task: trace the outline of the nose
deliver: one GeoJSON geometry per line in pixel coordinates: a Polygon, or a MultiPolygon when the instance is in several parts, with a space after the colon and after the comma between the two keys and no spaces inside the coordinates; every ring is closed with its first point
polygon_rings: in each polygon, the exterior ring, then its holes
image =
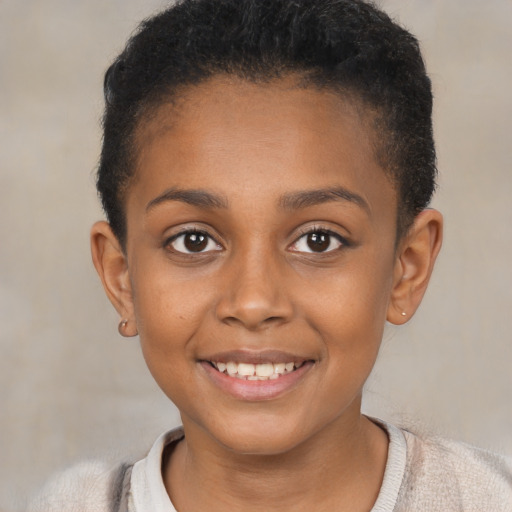
{"type": "Polygon", "coordinates": [[[286,270],[279,263],[277,258],[270,255],[265,256],[260,253],[242,255],[234,261],[227,263],[229,277],[223,281],[221,297],[216,308],[217,318],[225,324],[236,326],[240,326],[252,331],[263,330],[272,325],[277,325],[289,322],[293,314],[293,308],[289,295],[286,280],[286,270]]]}

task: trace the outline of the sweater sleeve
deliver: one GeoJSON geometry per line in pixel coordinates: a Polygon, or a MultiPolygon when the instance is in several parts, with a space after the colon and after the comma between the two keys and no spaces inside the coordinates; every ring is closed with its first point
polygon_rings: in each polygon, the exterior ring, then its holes
{"type": "Polygon", "coordinates": [[[96,461],[83,462],[60,473],[51,478],[28,508],[28,512],[112,512],[116,499],[116,486],[119,475],[119,467],[113,467],[104,462],[96,461]]]}
{"type": "Polygon", "coordinates": [[[460,512],[507,512],[512,511],[512,459],[464,444],[441,439],[423,439],[406,431],[406,438],[408,446],[408,456],[406,476],[401,489],[398,511],[460,512]]]}

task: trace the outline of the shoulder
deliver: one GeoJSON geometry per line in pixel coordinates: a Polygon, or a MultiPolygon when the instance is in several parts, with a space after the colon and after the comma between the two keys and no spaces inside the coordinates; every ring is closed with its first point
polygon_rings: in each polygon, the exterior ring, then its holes
{"type": "Polygon", "coordinates": [[[172,510],[163,482],[161,474],[162,457],[166,446],[180,440],[184,436],[182,428],[177,428],[160,435],[146,456],[134,464],[113,464],[103,461],[90,461],[81,463],[55,475],[45,486],[29,507],[27,512],[112,512],[128,510],[162,510],[158,503],[166,503],[166,510],[172,510]]]}
{"type": "Polygon", "coordinates": [[[475,511],[484,509],[489,512],[512,510],[512,458],[507,457],[461,443],[433,437],[423,437],[407,431],[403,431],[407,446],[407,456],[406,469],[400,493],[400,500],[404,505],[404,510],[454,510],[475,511]]]}
{"type": "Polygon", "coordinates": [[[88,461],[79,464],[57,474],[49,480],[37,497],[29,507],[28,512],[89,512],[110,512],[118,499],[117,490],[129,465],[113,465],[100,461],[88,461]]]}

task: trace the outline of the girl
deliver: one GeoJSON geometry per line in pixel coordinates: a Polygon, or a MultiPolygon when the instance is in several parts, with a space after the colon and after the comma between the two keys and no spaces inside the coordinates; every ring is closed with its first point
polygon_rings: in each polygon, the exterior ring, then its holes
{"type": "Polygon", "coordinates": [[[55,482],[35,510],[212,511],[239,508],[255,511],[356,511],[510,510],[512,504],[510,460],[452,442],[425,439],[361,414],[362,389],[377,356],[385,322],[404,324],[415,312],[425,292],[442,240],[442,216],[428,207],[435,185],[435,155],[431,124],[432,94],[416,39],[373,6],[360,0],[185,0],[144,23],[106,74],[103,146],[97,184],[108,221],[95,224],[91,235],[93,260],[107,294],[120,316],[119,331],[123,336],[139,335],[145,360],[156,382],[179,409],[184,427],[161,435],[145,458],[112,471],[100,465],[73,470],[55,482]]]}

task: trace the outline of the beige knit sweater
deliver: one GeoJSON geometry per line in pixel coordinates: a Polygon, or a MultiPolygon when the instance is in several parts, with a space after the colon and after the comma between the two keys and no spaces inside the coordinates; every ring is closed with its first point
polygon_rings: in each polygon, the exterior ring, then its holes
{"type": "MultiPolygon", "coordinates": [[[[380,494],[371,512],[512,512],[512,459],[504,457],[460,443],[432,438],[424,438],[379,421],[386,430],[390,440],[386,469],[380,494]]],[[[161,475],[161,457],[165,446],[180,439],[184,434],[180,428],[161,435],[147,456],[128,469],[112,468],[101,462],[84,463],[59,475],[49,483],[29,511],[33,512],[176,512],[165,490],[161,475]]]]}

